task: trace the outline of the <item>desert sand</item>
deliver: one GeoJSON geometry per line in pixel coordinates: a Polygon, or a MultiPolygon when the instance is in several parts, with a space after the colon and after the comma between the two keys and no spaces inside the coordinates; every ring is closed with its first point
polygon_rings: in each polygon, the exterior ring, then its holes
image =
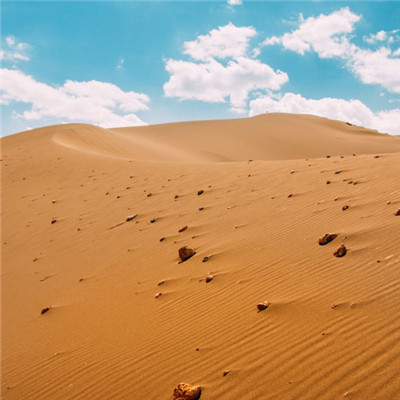
{"type": "Polygon", "coordinates": [[[2,138],[2,399],[30,400],[115,399],[148,400],[172,399],[175,387],[182,382],[201,386],[201,400],[396,399],[400,398],[400,245],[400,139],[337,121],[304,115],[270,114],[247,119],[177,123],[133,128],[105,129],[83,124],[66,124],[32,130],[2,138]],[[181,263],[177,253],[185,245],[196,253],[181,263]],[[348,252],[342,257],[333,256],[342,243],[348,252]]]}

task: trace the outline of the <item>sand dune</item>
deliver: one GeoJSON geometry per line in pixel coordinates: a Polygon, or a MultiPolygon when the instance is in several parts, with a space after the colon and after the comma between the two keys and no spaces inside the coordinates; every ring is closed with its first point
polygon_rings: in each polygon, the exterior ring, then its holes
{"type": "Polygon", "coordinates": [[[400,391],[399,231],[400,216],[395,215],[400,208],[400,139],[318,117],[272,114],[243,120],[194,122],[108,130],[78,123],[37,129],[2,139],[2,398],[50,400],[67,399],[170,399],[177,384],[184,381],[202,387],[201,399],[243,400],[264,399],[398,399],[400,391]],[[197,253],[179,264],[178,250],[187,245],[197,253]],[[338,236],[322,247],[317,240],[329,232],[338,236]],[[342,243],[348,249],[344,258],[332,255],[342,243]],[[264,302],[269,306],[258,313],[257,304],[264,302]]]}

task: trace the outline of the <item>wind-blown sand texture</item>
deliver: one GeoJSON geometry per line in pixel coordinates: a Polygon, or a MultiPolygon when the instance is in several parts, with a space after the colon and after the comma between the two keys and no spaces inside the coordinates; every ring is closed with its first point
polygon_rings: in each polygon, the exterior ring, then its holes
{"type": "Polygon", "coordinates": [[[121,129],[105,129],[83,124],[66,124],[34,130],[2,138],[2,399],[34,400],[109,399],[152,400],[172,399],[174,389],[181,381],[202,386],[201,400],[276,400],[331,399],[390,400],[400,398],[400,216],[394,215],[400,207],[400,139],[319,117],[282,114],[271,114],[248,119],[180,123],[121,129]],[[178,250],[186,245],[197,253],[179,264],[178,250]],[[318,245],[324,234],[338,234],[330,243],[318,245]],[[344,243],[348,254],[338,258],[332,254],[344,243]]]}

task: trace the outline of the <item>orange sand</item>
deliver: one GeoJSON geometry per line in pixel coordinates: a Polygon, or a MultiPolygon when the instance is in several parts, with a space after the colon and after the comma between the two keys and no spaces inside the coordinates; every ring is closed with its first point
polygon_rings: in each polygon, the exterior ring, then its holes
{"type": "Polygon", "coordinates": [[[400,398],[400,216],[393,215],[400,207],[400,139],[318,117],[282,114],[272,114],[248,119],[183,123],[108,130],[80,123],[42,128],[2,138],[2,399],[35,400],[92,400],[96,399],[169,400],[177,383],[186,382],[202,386],[201,400],[276,400],[331,399],[390,400],[400,398]],[[178,265],[178,249],[186,245],[196,250],[196,255],[178,265]],[[325,246],[318,246],[318,237],[334,232],[339,236],[325,246]],[[348,249],[347,255],[339,259],[332,255],[342,242],[348,249]],[[267,309],[257,313],[257,304],[268,301],[267,309]],[[204,282],[207,275],[214,276],[209,283],[204,282]],[[41,316],[44,307],[51,309],[41,316]]]}

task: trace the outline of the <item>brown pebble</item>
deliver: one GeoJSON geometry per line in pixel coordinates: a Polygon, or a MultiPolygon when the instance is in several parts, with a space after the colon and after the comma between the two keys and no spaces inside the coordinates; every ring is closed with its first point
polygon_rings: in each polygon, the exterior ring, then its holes
{"type": "Polygon", "coordinates": [[[342,257],[346,255],[347,251],[346,247],[342,244],[342,245],[338,247],[338,249],[334,252],[334,256],[337,257],[342,257]]]}
{"type": "Polygon", "coordinates": [[[204,258],[203,256],[202,262],[204,263],[210,260],[211,256],[205,256],[204,258]]]}
{"type": "Polygon", "coordinates": [[[334,172],[336,173],[334,174],[339,174],[343,171],[339,170],[334,172]]]}
{"type": "Polygon", "coordinates": [[[155,223],[157,220],[157,218],[152,218],[154,219],[150,220],[150,223],[155,223]]]}
{"type": "Polygon", "coordinates": [[[206,284],[207,283],[211,282],[214,278],[215,277],[211,274],[208,274],[205,279],[206,284]]]}
{"type": "Polygon", "coordinates": [[[163,285],[166,281],[167,280],[162,280],[158,282],[157,286],[159,286],[163,285]]]}
{"type": "Polygon", "coordinates": [[[332,307],[330,308],[334,309],[338,306],[335,304],[334,304],[330,306],[332,307]]]}
{"type": "Polygon", "coordinates": [[[223,377],[225,377],[228,373],[229,375],[230,370],[227,369],[223,371],[223,377]]]}
{"type": "Polygon", "coordinates": [[[185,226],[181,228],[181,230],[180,228],[178,232],[180,233],[183,232],[188,229],[188,226],[185,226]]]}
{"type": "Polygon", "coordinates": [[[151,197],[152,195],[152,193],[148,193],[147,196],[147,197],[151,197]]]}
{"type": "Polygon", "coordinates": [[[200,207],[199,210],[200,211],[204,210],[204,207],[200,207]]]}
{"type": "Polygon", "coordinates": [[[50,310],[50,307],[45,307],[47,308],[43,308],[41,311],[41,315],[45,314],[46,313],[50,310]]]}
{"type": "Polygon", "coordinates": [[[39,259],[36,257],[31,261],[35,262],[39,259]]]}
{"type": "Polygon", "coordinates": [[[163,237],[158,240],[161,242],[163,242],[165,239],[165,237],[163,237]]]}
{"type": "Polygon", "coordinates": [[[201,394],[201,386],[196,386],[186,383],[181,383],[177,385],[177,386],[174,390],[173,396],[173,400],[197,400],[200,398],[201,394]]]}
{"type": "Polygon", "coordinates": [[[197,193],[197,195],[200,195],[204,193],[204,190],[199,190],[197,193]]]}
{"type": "Polygon", "coordinates": [[[127,222],[131,221],[137,217],[137,214],[133,215],[131,215],[126,217],[126,222],[127,222]]]}
{"type": "Polygon", "coordinates": [[[380,157],[381,156],[377,155],[373,157],[376,158],[376,159],[380,157]]]}
{"type": "Polygon", "coordinates": [[[347,210],[349,207],[348,205],[344,205],[342,208],[343,211],[347,210]]]}
{"type": "Polygon", "coordinates": [[[400,216],[400,209],[399,209],[393,214],[396,216],[400,216]]]}
{"type": "Polygon", "coordinates": [[[195,255],[196,253],[194,250],[186,246],[183,247],[178,250],[179,256],[179,257],[181,260],[181,262],[183,262],[195,255]]]}
{"type": "Polygon", "coordinates": [[[328,180],[327,182],[326,180],[326,184],[330,184],[332,182],[328,180]]]}
{"type": "Polygon", "coordinates": [[[56,219],[52,219],[51,222],[51,224],[54,224],[58,221],[56,219]]]}
{"type": "Polygon", "coordinates": [[[175,195],[174,198],[174,199],[178,199],[179,197],[179,195],[175,195]]]}
{"type": "Polygon", "coordinates": [[[159,292],[155,294],[155,297],[156,299],[160,297],[162,294],[163,293],[159,292]]]}
{"type": "Polygon", "coordinates": [[[289,193],[288,198],[290,198],[294,195],[292,194],[290,194],[289,193]]]}
{"type": "Polygon", "coordinates": [[[319,238],[319,245],[325,245],[329,243],[334,240],[337,236],[337,234],[328,234],[330,233],[326,234],[323,237],[319,238]]]}
{"type": "Polygon", "coordinates": [[[263,301],[265,302],[259,303],[257,304],[257,308],[258,312],[260,312],[268,308],[269,306],[269,305],[268,301],[263,301]]]}

